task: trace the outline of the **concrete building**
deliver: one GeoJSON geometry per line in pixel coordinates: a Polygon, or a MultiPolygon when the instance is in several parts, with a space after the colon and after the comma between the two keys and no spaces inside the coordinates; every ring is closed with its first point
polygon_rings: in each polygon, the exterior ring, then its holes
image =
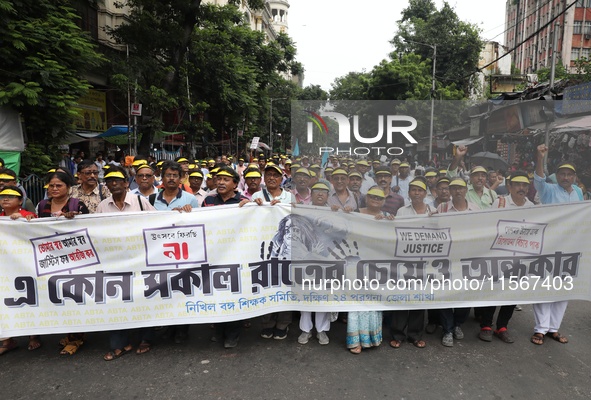
{"type": "Polygon", "coordinates": [[[558,34],[557,57],[557,63],[561,63],[574,73],[574,61],[582,57],[591,58],[591,0],[578,0],[576,4],[567,10],[565,9],[575,0],[507,0],[506,6],[505,35],[505,43],[509,50],[516,48],[513,54],[513,61],[517,69],[523,74],[535,73],[538,69],[551,66],[553,38],[554,33],[558,34]],[[555,21],[549,24],[555,17],[559,17],[555,21]]]}
{"type": "Polygon", "coordinates": [[[487,66],[477,75],[480,83],[480,87],[484,95],[488,92],[498,93],[499,92],[509,92],[513,91],[516,85],[510,76],[511,72],[511,65],[512,59],[510,54],[500,59],[498,59],[507,53],[507,47],[495,41],[488,41],[481,52],[478,64],[479,69],[487,66]]]}
{"type": "MultiPolygon", "coordinates": [[[[250,24],[251,29],[265,33],[267,40],[271,41],[276,40],[279,33],[288,33],[288,16],[289,2],[286,0],[267,0],[264,8],[260,10],[251,9],[245,1],[242,1],[238,8],[244,13],[246,21],[250,24]]],[[[222,6],[228,4],[228,0],[205,0],[203,2],[222,6]]]]}

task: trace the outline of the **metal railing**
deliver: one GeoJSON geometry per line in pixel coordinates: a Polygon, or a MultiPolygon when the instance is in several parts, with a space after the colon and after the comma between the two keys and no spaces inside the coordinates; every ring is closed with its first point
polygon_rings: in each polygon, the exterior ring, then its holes
{"type": "Polygon", "coordinates": [[[19,178],[20,183],[23,187],[27,195],[31,200],[35,206],[44,198],[45,194],[44,183],[44,179],[34,174],[27,176],[23,178],[19,178]]]}

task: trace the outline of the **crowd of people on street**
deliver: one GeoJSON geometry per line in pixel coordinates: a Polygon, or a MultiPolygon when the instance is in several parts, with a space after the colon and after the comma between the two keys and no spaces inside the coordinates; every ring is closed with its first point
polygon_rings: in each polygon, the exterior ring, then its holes
{"type": "MultiPolygon", "coordinates": [[[[561,163],[549,177],[544,170],[544,158],[549,150],[543,144],[537,147],[537,161],[527,170],[495,171],[476,164],[466,170],[464,159],[469,150],[464,146],[457,147],[451,164],[446,168],[423,167],[402,159],[379,160],[332,156],[323,164],[320,157],[255,154],[248,158],[226,156],[197,160],[181,157],[173,161],[157,161],[149,157],[136,156],[128,166],[109,157],[106,163],[101,153],[92,161],[77,155],[75,165],[64,163],[46,173],[46,197],[35,206],[18,181],[17,175],[0,160],[0,215],[11,219],[57,217],[73,218],[80,214],[156,211],[190,212],[197,207],[215,207],[233,204],[243,205],[253,202],[261,206],[280,204],[301,204],[327,208],[337,212],[366,214],[376,219],[393,220],[402,216],[428,216],[439,213],[462,212],[501,208],[532,207],[537,205],[584,201],[583,191],[577,186],[576,166],[567,162],[561,163]]],[[[382,325],[390,329],[389,345],[395,349],[408,341],[418,348],[426,347],[423,332],[432,333],[442,326],[441,344],[449,348],[464,337],[462,326],[470,312],[469,308],[434,310],[358,311],[339,314],[347,326],[346,348],[356,355],[364,349],[379,346],[383,339],[382,325]]],[[[565,344],[569,339],[559,331],[567,306],[567,301],[533,304],[535,323],[530,341],[541,346],[547,337],[565,344]]],[[[475,317],[481,322],[478,337],[488,343],[495,337],[507,344],[515,341],[507,326],[518,305],[475,307],[475,317]]],[[[305,345],[315,336],[321,346],[328,344],[330,325],[340,316],[329,312],[300,312],[298,344],[305,345]]],[[[261,338],[281,340],[287,338],[294,314],[290,311],[270,314],[261,318],[261,338]]],[[[212,341],[221,341],[226,349],[238,346],[241,330],[250,326],[251,321],[232,321],[216,324],[212,341]]],[[[129,330],[110,331],[110,350],[103,356],[106,361],[114,360],[134,349],[129,330]]],[[[87,333],[74,332],[66,335],[60,342],[62,355],[74,355],[86,340],[87,333]]],[[[160,328],[166,331],[159,337],[181,343],[188,339],[189,324],[160,328]]],[[[156,336],[156,327],[139,329],[138,355],[150,351],[156,336]]],[[[18,347],[16,338],[1,338],[0,356],[18,347]]],[[[35,350],[43,344],[39,336],[29,336],[28,349],[35,350]]]]}

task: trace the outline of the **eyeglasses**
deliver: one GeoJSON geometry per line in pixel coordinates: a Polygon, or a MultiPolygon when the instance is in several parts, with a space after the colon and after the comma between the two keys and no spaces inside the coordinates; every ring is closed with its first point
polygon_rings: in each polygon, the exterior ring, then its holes
{"type": "Polygon", "coordinates": [[[5,179],[0,179],[0,183],[5,183],[14,182],[17,180],[15,179],[9,179],[11,180],[5,179]]]}
{"type": "Polygon", "coordinates": [[[148,179],[154,176],[155,175],[149,174],[137,174],[136,177],[140,179],[148,179]]]}
{"type": "Polygon", "coordinates": [[[105,181],[105,183],[110,184],[117,184],[122,183],[126,180],[125,179],[119,178],[107,178],[105,181]]]}
{"type": "Polygon", "coordinates": [[[332,177],[331,178],[331,179],[338,182],[345,181],[349,178],[342,176],[343,177],[338,177],[334,176],[332,177]]]}
{"type": "Polygon", "coordinates": [[[385,199],[386,198],[377,196],[371,195],[370,195],[365,196],[369,199],[377,201],[385,201],[385,199]]]}
{"type": "Polygon", "coordinates": [[[49,183],[48,188],[53,189],[60,189],[66,186],[65,184],[50,184],[49,183]]]}
{"type": "Polygon", "coordinates": [[[0,195],[0,201],[10,199],[15,199],[19,198],[19,196],[13,195],[0,195]]]}
{"type": "Polygon", "coordinates": [[[97,171],[87,171],[79,172],[82,174],[86,176],[97,175],[97,177],[99,173],[98,169],[97,171]]]}
{"type": "Polygon", "coordinates": [[[176,174],[165,174],[164,177],[168,179],[176,179],[180,178],[180,175],[176,174]]]}

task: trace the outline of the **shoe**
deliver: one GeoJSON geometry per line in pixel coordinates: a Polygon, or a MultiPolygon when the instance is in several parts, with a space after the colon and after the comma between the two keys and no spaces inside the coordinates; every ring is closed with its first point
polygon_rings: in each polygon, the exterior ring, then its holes
{"type": "Polygon", "coordinates": [[[282,340],[287,338],[288,329],[290,329],[287,326],[284,330],[275,328],[273,338],[277,340],[282,340]]]}
{"type": "Polygon", "coordinates": [[[442,345],[446,347],[453,347],[454,344],[453,339],[453,334],[450,332],[444,334],[442,340],[442,345]]]}
{"type": "Polygon", "coordinates": [[[464,334],[460,326],[456,326],[453,331],[453,336],[456,340],[460,340],[464,339],[464,334]]]}
{"type": "Polygon", "coordinates": [[[518,305],[516,305],[514,309],[514,311],[521,311],[523,310],[522,306],[518,305]]]}
{"type": "Polygon", "coordinates": [[[310,332],[302,332],[298,338],[298,343],[303,345],[308,343],[309,339],[312,337],[312,333],[310,332]]]}
{"type": "Polygon", "coordinates": [[[427,324],[427,325],[425,329],[425,332],[429,334],[433,334],[436,330],[437,328],[437,324],[431,323],[427,324]]]}
{"type": "Polygon", "coordinates": [[[238,343],[238,339],[226,339],[224,342],[224,348],[228,349],[237,347],[238,343]]]}
{"type": "Polygon", "coordinates": [[[492,341],[493,333],[492,329],[490,327],[486,327],[481,329],[478,336],[480,340],[487,341],[485,342],[490,342],[492,341]]]}
{"type": "Polygon", "coordinates": [[[272,328],[264,328],[261,332],[260,336],[263,338],[268,339],[269,339],[273,338],[274,334],[274,329],[272,328]]]}
{"type": "Polygon", "coordinates": [[[506,328],[503,328],[503,329],[495,331],[493,335],[497,337],[501,340],[506,343],[514,343],[514,341],[509,334],[506,328]]]}
{"type": "Polygon", "coordinates": [[[327,332],[318,332],[317,334],[317,338],[319,342],[320,345],[325,345],[329,344],[329,338],[326,333],[327,332]]]}

